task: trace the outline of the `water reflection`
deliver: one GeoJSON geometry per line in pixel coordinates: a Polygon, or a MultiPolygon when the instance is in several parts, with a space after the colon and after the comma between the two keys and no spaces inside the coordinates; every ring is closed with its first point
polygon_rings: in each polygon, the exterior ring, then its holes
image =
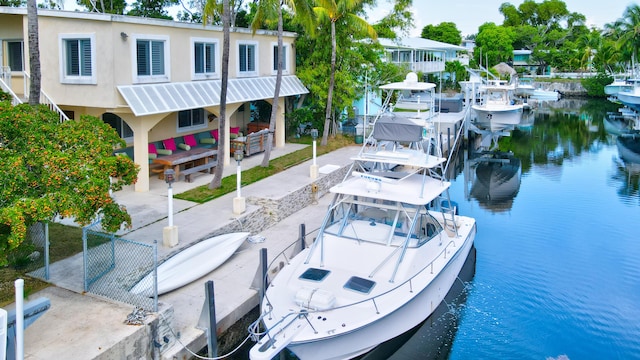
{"type": "Polygon", "coordinates": [[[447,359],[449,355],[460,321],[464,314],[466,300],[468,295],[470,283],[475,274],[476,262],[476,250],[475,245],[471,250],[465,262],[457,279],[443,301],[425,321],[413,329],[402,335],[380,345],[373,350],[357,359],[364,360],[378,360],[387,359],[391,360],[436,359],[447,359]]]}
{"type": "Polygon", "coordinates": [[[473,184],[470,191],[470,195],[478,201],[481,206],[494,212],[508,211],[512,207],[514,199],[519,191],[521,180],[521,161],[511,153],[495,152],[491,152],[474,159],[469,160],[470,173],[473,184]]]}
{"type": "MultiPolygon", "coordinates": [[[[616,167],[617,172],[613,175],[613,179],[619,183],[618,193],[623,199],[630,200],[638,197],[638,205],[640,205],[640,133],[633,135],[621,135],[616,138],[616,143],[620,160],[617,162],[616,167]]],[[[633,201],[627,201],[629,204],[633,201]]]]}

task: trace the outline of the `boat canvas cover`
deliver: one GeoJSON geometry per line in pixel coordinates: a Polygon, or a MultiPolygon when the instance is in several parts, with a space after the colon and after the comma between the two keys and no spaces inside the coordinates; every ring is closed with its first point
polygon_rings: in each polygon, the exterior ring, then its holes
{"type": "Polygon", "coordinates": [[[423,127],[417,124],[409,118],[397,116],[393,114],[384,114],[376,121],[373,132],[373,136],[376,140],[381,141],[415,142],[418,142],[422,140],[422,133],[423,127]]]}

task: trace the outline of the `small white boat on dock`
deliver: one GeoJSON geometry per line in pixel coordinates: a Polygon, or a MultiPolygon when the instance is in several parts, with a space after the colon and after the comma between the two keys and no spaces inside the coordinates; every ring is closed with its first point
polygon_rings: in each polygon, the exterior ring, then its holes
{"type": "Polygon", "coordinates": [[[481,87],[481,91],[483,95],[482,100],[480,104],[473,104],[472,109],[476,112],[475,125],[478,127],[492,132],[501,131],[507,128],[513,128],[521,122],[523,113],[523,104],[516,103],[512,97],[515,86],[507,84],[504,80],[490,80],[487,84],[481,87]]]}
{"type": "MultiPolygon", "coordinates": [[[[166,293],[179,288],[190,283],[211,272],[224,263],[240,246],[246,240],[250,233],[246,232],[238,232],[216,236],[202,241],[181,251],[158,266],[157,271],[157,283],[158,295],[166,293]]],[[[135,284],[129,292],[150,297],[153,296],[154,281],[154,272],[152,271],[135,284]]]]}

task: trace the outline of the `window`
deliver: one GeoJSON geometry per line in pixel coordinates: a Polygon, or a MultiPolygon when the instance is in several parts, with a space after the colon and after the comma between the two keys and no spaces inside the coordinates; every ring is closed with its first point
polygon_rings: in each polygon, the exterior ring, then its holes
{"type": "Polygon", "coordinates": [[[126,139],[133,140],[133,132],[129,125],[118,116],[114,114],[110,113],[104,113],[102,116],[103,121],[113,127],[122,139],[126,139]]]}
{"type": "Polygon", "coordinates": [[[13,71],[24,71],[23,52],[23,41],[7,41],[8,60],[8,64],[12,72],[13,71]]]}
{"type": "Polygon", "coordinates": [[[136,38],[134,43],[136,56],[134,60],[134,76],[135,82],[165,82],[170,80],[168,75],[169,63],[169,52],[168,54],[169,42],[168,37],[158,36],[142,36],[136,38]]]}
{"type": "MultiPolygon", "coordinates": [[[[285,44],[283,44],[282,52],[283,56],[282,61],[282,70],[283,74],[287,74],[288,72],[287,62],[288,56],[287,58],[288,46],[285,44]]],[[[278,65],[278,48],[277,43],[276,43],[273,48],[273,71],[274,75],[277,71],[278,65]]]]}
{"type": "Polygon", "coordinates": [[[216,55],[218,47],[218,43],[216,39],[192,38],[193,59],[192,60],[192,78],[197,79],[205,79],[219,77],[216,65],[216,55]]]}
{"type": "Polygon", "coordinates": [[[178,111],[178,130],[183,131],[201,128],[207,127],[206,126],[204,113],[204,109],[200,108],[201,109],[194,109],[182,111],[178,111]]]}
{"type": "Polygon", "coordinates": [[[257,43],[240,43],[238,47],[238,76],[253,76],[257,75],[257,66],[256,59],[258,58],[257,53],[257,43]]]}
{"type": "Polygon", "coordinates": [[[60,53],[61,57],[61,83],[87,84],[96,84],[95,57],[94,35],[62,34],[60,36],[61,45],[61,49],[60,53]]]}

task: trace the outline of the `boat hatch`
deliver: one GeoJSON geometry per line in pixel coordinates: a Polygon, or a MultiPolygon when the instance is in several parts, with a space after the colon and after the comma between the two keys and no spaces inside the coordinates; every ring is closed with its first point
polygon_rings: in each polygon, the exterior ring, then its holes
{"type": "Polygon", "coordinates": [[[347,282],[344,286],[345,289],[351,290],[362,293],[367,294],[372,290],[376,283],[373,281],[355,276],[352,276],[347,282]]]}
{"type": "Polygon", "coordinates": [[[309,268],[303,273],[299,276],[299,279],[320,282],[324,280],[324,278],[331,272],[328,270],[320,269],[316,268],[309,268]]]}

